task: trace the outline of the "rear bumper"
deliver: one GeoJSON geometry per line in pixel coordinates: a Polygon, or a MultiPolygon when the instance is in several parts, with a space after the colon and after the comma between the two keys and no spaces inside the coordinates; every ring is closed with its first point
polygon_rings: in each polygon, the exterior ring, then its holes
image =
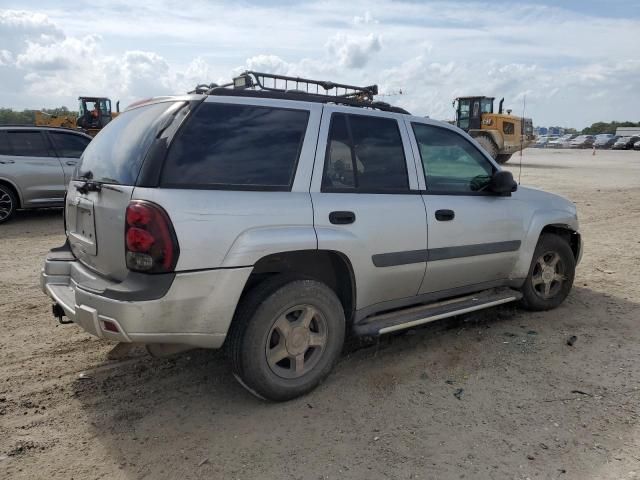
{"type": "Polygon", "coordinates": [[[144,285],[135,279],[118,282],[99,277],[61,248],[47,256],[41,275],[41,289],[63,309],[67,317],[86,331],[97,337],[122,342],[183,344],[203,348],[218,348],[223,344],[238,301],[252,267],[210,270],[174,274],[168,283],[166,278],[148,276],[144,285]]]}

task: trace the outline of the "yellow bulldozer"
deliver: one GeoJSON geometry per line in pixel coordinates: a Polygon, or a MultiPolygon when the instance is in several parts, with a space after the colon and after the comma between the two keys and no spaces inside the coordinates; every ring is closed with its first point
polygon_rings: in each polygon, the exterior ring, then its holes
{"type": "Polygon", "coordinates": [[[455,125],[469,133],[498,163],[505,164],[513,154],[525,148],[534,141],[533,123],[531,119],[512,115],[510,109],[503,113],[504,98],[500,100],[498,112],[494,114],[494,97],[476,96],[472,97],[459,97],[454,100],[454,107],[456,111],[455,125]]]}
{"type": "Polygon", "coordinates": [[[112,112],[110,99],[105,97],[96,97],[80,96],[78,99],[78,116],[72,115],[52,115],[41,111],[35,112],[35,124],[39,126],[52,126],[76,129],[80,129],[92,136],[94,136],[115,117],[119,114],[119,102],[116,102],[116,111],[112,112]]]}

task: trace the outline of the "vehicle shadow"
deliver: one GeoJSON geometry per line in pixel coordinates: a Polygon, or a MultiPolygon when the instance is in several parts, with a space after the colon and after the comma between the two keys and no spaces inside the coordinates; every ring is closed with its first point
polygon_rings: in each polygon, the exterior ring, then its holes
{"type": "MultiPolygon", "coordinates": [[[[513,457],[512,467],[522,461],[529,445],[566,445],[554,451],[533,447],[542,460],[529,470],[545,477],[557,474],[558,465],[575,465],[586,472],[595,467],[585,453],[589,439],[576,433],[584,426],[603,435],[599,441],[613,452],[638,428],[638,415],[632,416],[618,405],[630,400],[621,393],[640,381],[637,369],[629,370],[629,352],[636,351],[640,336],[634,316],[639,304],[578,286],[559,309],[547,312],[526,312],[514,306],[505,306],[470,315],[436,322],[408,332],[371,342],[350,339],[334,374],[313,393],[286,403],[265,402],[252,396],[235,381],[223,353],[195,350],[161,360],[144,356],[75,381],[71,386],[94,436],[126,478],[277,478],[283,473],[288,478],[361,478],[375,471],[380,477],[393,476],[403,464],[411,473],[430,467],[440,479],[459,471],[475,444],[492,443],[491,453],[475,451],[475,464],[513,457]],[[542,421],[567,425],[551,434],[537,427],[542,421]],[[577,338],[573,347],[566,344],[571,335],[577,338]],[[601,372],[599,364],[605,362],[607,370],[601,372]],[[595,399],[606,398],[607,407],[595,399]]],[[[495,470],[496,478],[513,473],[505,466],[495,470]]]]}

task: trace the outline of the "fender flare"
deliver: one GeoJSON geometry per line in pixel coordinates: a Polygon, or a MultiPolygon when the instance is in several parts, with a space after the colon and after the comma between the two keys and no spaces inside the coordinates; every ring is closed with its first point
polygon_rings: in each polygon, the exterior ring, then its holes
{"type": "Polygon", "coordinates": [[[316,250],[318,246],[316,234],[312,225],[306,226],[280,226],[255,228],[246,230],[238,235],[224,257],[221,267],[226,268],[253,266],[257,261],[266,256],[283,252],[302,250],[316,250]]]}
{"type": "Polygon", "coordinates": [[[14,190],[17,193],[19,205],[20,209],[24,204],[22,192],[15,182],[12,181],[5,177],[0,177],[0,183],[5,183],[10,185],[14,190]]]}
{"type": "Polygon", "coordinates": [[[522,243],[519,257],[514,267],[512,277],[516,279],[523,279],[527,277],[535,249],[541,234],[544,228],[551,226],[562,228],[578,233],[579,230],[577,218],[571,212],[564,210],[545,210],[547,209],[534,212],[528,227],[526,235],[522,243]]]}

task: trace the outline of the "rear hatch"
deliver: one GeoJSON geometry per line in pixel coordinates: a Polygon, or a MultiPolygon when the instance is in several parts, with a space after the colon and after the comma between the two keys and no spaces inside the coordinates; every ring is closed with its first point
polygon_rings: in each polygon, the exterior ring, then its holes
{"type": "Polygon", "coordinates": [[[124,243],[125,215],[133,190],[150,147],[167,121],[169,114],[176,109],[177,101],[165,101],[136,107],[124,112],[106,126],[92,141],[83,153],[79,165],[69,186],[66,201],[66,231],[74,256],[92,270],[113,280],[123,280],[127,274],[124,243]]]}

